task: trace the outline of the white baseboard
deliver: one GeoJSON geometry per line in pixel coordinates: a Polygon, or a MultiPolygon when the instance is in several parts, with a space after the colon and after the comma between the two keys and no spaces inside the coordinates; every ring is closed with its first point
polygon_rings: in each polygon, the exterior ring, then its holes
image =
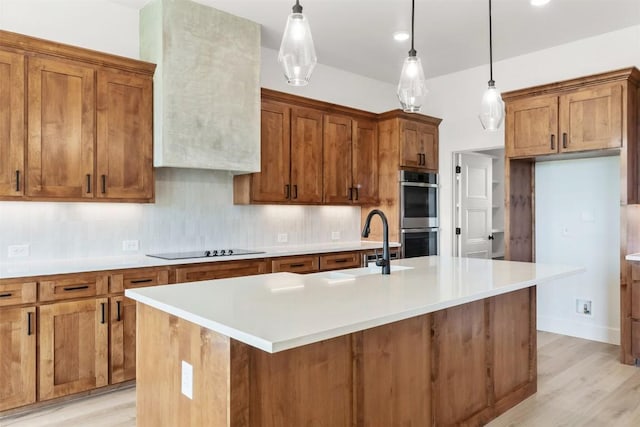
{"type": "Polygon", "coordinates": [[[540,330],[570,336],[617,345],[620,345],[620,329],[587,323],[574,320],[539,315],[537,318],[537,329],[540,330]]]}

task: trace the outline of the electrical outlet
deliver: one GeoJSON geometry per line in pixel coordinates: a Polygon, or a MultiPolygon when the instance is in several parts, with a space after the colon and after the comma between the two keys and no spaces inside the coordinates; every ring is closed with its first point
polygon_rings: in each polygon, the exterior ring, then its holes
{"type": "Polygon", "coordinates": [[[331,240],[340,240],[340,238],[341,236],[339,231],[332,231],[331,234],[331,240]]]}
{"type": "Polygon", "coordinates": [[[288,234],[286,233],[279,233],[277,236],[277,242],[281,243],[285,243],[288,242],[288,234]]]}
{"type": "Polygon", "coordinates": [[[185,361],[182,361],[181,390],[182,394],[189,398],[189,399],[193,399],[193,366],[185,361]]]}
{"type": "Polygon", "coordinates": [[[29,244],[24,244],[20,245],[12,245],[8,246],[7,256],[8,258],[27,257],[29,256],[29,252],[30,246],[29,244]]]}
{"type": "Polygon", "coordinates": [[[122,250],[125,251],[138,251],[139,249],[139,240],[125,240],[123,241],[122,242],[122,250]]]}
{"type": "Polygon", "coordinates": [[[576,313],[584,315],[591,316],[592,314],[592,302],[591,300],[581,299],[576,299],[576,313]]]}

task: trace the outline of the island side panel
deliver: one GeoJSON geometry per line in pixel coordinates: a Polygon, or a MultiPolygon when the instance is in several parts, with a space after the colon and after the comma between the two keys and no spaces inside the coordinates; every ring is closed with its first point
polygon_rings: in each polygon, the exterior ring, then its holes
{"type": "Polygon", "coordinates": [[[496,416],[504,412],[536,392],[537,384],[537,369],[536,292],[536,288],[532,287],[497,296],[490,299],[491,344],[493,355],[493,373],[496,416]]]}
{"type": "Polygon", "coordinates": [[[180,426],[208,425],[215,426],[229,425],[230,339],[224,336],[143,304],[137,302],[137,388],[136,393],[137,427],[155,427],[163,425],[180,426]],[[193,366],[193,400],[181,393],[182,360],[193,366]]]}
{"type": "Polygon", "coordinates": [[[491,354],[489,342],[489,313],[488,300],[485,299],[450,308],[433,313],[433,352],[432,367],[433,387],[432,392],[433,400],[434,422],[435,426],[448,426],[463,423],[467,425],[480,425],[493,418],[491,372],[491,354]]]}
{"type": "Polygon", "coordinates": [[[272,354],[247,346],[250,362],[250,425],[264,427],[298,426],[331,427],[352,426],[353,408],[352,394],[353,386],[352,335],[345,335],[339,337],[272,354]]]}
{"type": "Polygon", "coordinates": [[[382,426],[432,426],[431,395],[431,338],[432,316],[429,314],[389,324],[363,331],[361,351],[357,359],[361,368],[358,373],[360,387],[356,393],[359,415],[356,425],[369,427],[382,426]]]}

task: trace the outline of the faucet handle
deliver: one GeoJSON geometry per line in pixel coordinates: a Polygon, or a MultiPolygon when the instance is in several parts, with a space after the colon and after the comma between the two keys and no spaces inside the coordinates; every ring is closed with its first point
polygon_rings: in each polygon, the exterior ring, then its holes
{"type": "Polygon", "coordinates": [[[380,258],[376,259],[376,266],[383,267],[387,265],[388,265],[388,261],[383,258],[380,258]]]}

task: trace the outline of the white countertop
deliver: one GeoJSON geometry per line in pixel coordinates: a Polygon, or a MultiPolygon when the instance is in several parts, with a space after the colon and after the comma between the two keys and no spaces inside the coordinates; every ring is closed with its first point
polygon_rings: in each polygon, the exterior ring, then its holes
{"type": "Polygon", "coordinates": [[[625,259],[628,261],[640,261],[640,253],[633,253],[635,254],[630,254],[626,255],[625,259]]]}
{"type": "Polygon", "coordinates": [[[481,299],[524,288],[584,271],[584,268],[566,266],[439,256],[397,260],[391,263],[395,268],[412,267],[383,276],[377,267],[374,274],[357,276],[348,273],[362,273],[363,268],[303,275],[280,273],[126,290],[125,296],[271,353],[308,344],[481,299]]]}
{"type": "MultiPolygon", "coordinates": [[[[265,253],[232,256],[167,260],[140,255],[126,256],[116,256],[89,258],[80,258],[45,261],[24,261],[20,260],[0,263],[0,279],[6,279],[50,275],[135,268],[167,266],[197,263],[201,263],[278,257],[349,251],[358,251],[378,249],[382,249],[382,242],[360,241],[362,242],[331,243],[255,248],[251,248],[265,253]]],[[[390,243],[390,247],[400,247],[399,243],[390,243]]],[[[170,251],[155,251],[159,252],[172,252],[170,251]]]]}

